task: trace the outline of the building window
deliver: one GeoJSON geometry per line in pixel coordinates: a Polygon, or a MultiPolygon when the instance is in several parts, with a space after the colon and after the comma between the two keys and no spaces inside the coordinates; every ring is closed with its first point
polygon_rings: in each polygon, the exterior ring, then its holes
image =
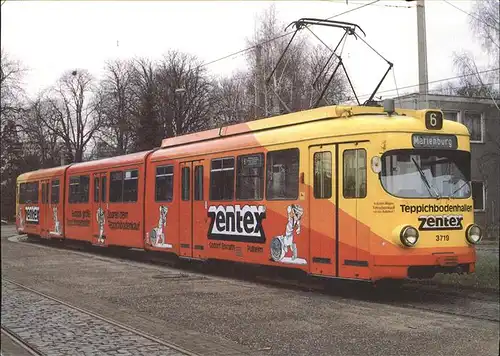
{"type": "Polygon", "coordinates": [[[195,167],[195,173],[194,194],[194,200],[199,201],[205,200],[203,198],[203,166],[199,165],[195,167]]]}
{"type": "Polygon", "coordinates": [[[88,203],[89,195],[89,186],[90,178],[87,174],[87,176],[71,176],[69,182],[69,190],[68,203],[88,203]]]}
{"type": "Polygon", "coordinates": [[[138,170],[137,169],[133,170],[129,170],[124,172],[123,191],[123,202],[137,202],[138,198],[138,170]]]}
{"type": "Polygon", "coordinates": [[[188,167],[182,167],[181,176],[182,187],[181,192],[181,199],[184,201],[189,201],[190,199],[190,168],[188,167]]]}
{"type": "Polygon", "coordinates": [[[458,112],[452,111],[443,111],[444,115],[444,119],[453,121],[458,122],[458,112]]]}
{"type": "Polygon", "coordinates": [[[468,128],[470,135],[470,142],[483,142],[483,133],[482,116],[480,113],[470,112],[465,112],[463,118],[463,124],[468,128]]]}
{"type": "Polygon", "coordinates": [[[472,195],[474,207],[475,212],[476,211],[484,211],[485,203],[485,193],[484,186],[483,182],[472,182],[472,195]]]}
{"type": "Polygon", "coordinates": [[[160,166],[156,168],[155,194],[155,200],[158,202],[169,202],[173,200],[173,190],[174,168],[172,164],[167,166],[160,166]]]}
{"type": "Polygon", "coordinates": [[[266,196],[268,200],[294,200],[298,198],[299,184],[299,149],[295,148],[291,149],[269,152],[267,155],[266,172],[266,196]]]}
{"type": "Polygon", "coordinates": [[[235,159],[232,157],[226,158],[215,159],[211,161],[210,192],[210,199],[215,201],[220,200],[232,200],[234,196],[234,163],[235,159]]]}
{"type": "Polygon", "coordinates": [[[331,198],[332,194],[332,154],[328,151],[323,152],[318,152],[314,154],[314,197],[318,199],[331,198]]]}
{"type": "Polygon", "coordinates": [[[236,183],[236,195],[238,200],[260,200],[263,198],[264,184],[264,154],[261,153],[257,154],[238,156],[237,180],[236,183]]]}
{"type": "Polygon", "coordinates": [[[60,187],[60,183],[59,179],[54,179],[56,180],[52,180],[51,185],[51,203],[53,204],[57,204],[59,203],[60,187]]]}
{"type": "Polygon", "coordinates": [[[363,149],[356,149],[352,150],[345,150],[343,154],[343,192],[344,198],[362,198],[366,197],[366,183],[367,179],[366,172],[366,151],[363,149]]]}

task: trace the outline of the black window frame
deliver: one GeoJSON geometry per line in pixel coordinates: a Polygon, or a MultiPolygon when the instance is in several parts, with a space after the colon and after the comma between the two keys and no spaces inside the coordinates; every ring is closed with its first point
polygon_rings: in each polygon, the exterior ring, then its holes
{"type": "Polygon", "coordinates": [[[486,191],[485,186],[483,181],[471,181],[471,197],[473,201],[473,205],[475,213],[476,212],[481,212],[485,211],[486,205],[486,191]],[[476,200],[475,195],[474,193],[478,191],[476,190],[480,188],[482,206],[479,209],[476,205],[476,200]],[[477,185],[481,185],[478,188],[477,185]]]}
{"type": "Polygon", "coordinates": [[[184,201],[190,201],[190,171],[191,171],[189,166],[183,166],[181,169],[181,200],[184,201]]]}
{"type": "Polygon", "coordinates": [[[50,202],[52,204],[59,204],[60,198],[60,179],[58,178],[56,178],[51,180],[50,191],[50,197],[51,195],[50,202]],[[57,187],[57,189],[54,189],[54,187],[57,187]],[[53,193],[57,192],[56,193],[56,194],[53,193]]]}
{"type": "MultiPolygon", "coordinates": [[[[236,187],[235,192],[236,200],[251,201],[260,201],[264,200],[265,190],[265,178],[266,172],[265,157],[264,153],[258,152],[260,153],[254,153],[242,155],[237,156],[236,163],[236,187]],[[260,160],[260,167],[252,167],[255,168],[259,168],[261,174],[257,176],[259,185],[260,195],[258,198],[246,198],[244,194],[242,194],[245,190],[240,189],[244,183],[242,182],[246,179],[251,178],[256,178],[253,176],[245,175],[242,170],[248,167],[245,167],[244,160],[252,156],[254,157],[258,156],[260,160]]],[[[253,185],[253,192],[256,193],[256,185],[253,185]]],[[[253,194],[254,197],[257,194],[253,194]]]]}
{"type": "Polygon", "coordinates": [[[122,203],[137,203],[139,194],[138,195],[139,185],[139,168],[134,168],[132,169],[128,169],[123,171],[123,181],[122,188],[123,186],[122,199],[122,203]],[[126,183],[131,183],[134,181],[135,189],[133,185],[126,183]],[[131,173],[129,177],[127,177],[127,173],[131,173]]]}
{"type": "Polygon", "coordinates": [[[124,174],[123,170],[115,170],[110,172],[109,193],[109,203],[122,203],[123,201],[123,182],[124,174]],[[116,179],[119,173],[121,179],[116,179]],[[118,187],[118,183],[116,182],[119,182],[119,188],[116,187],[118,187]]]}
{"type": "Polygon", "coordinates": [[[209,199],[212,201],[233,201],[235,196],[235,168],[236,161],[234,156],[226,156],[212,159],[211,161],[210,174],[210,186],[209,199]],[[222,182],[218,181],[216,182],[217,177],[222,177],[222,182]],[[229,179],[231,180],[231,184],[226,184],[229,179]],[[221,195],[216,195],[214,192],[221,193],[221,195]],[[222,193],[220,190],[222,186],[222,193]],[[220,167],[218,166],[220,161],[220,167]],[[229,190],[225,188],[230,188],[229,190]],[[232,165],[229,163],[232,162],[232,165]]]}
{"type": "Polygon", "coordinates": [[[174,201],[174,188],[175,170],[173,164],[165,164],[163,165],[159,165],[155,167],[155,202],[170,202],[174,201]],[[158,188],[161,186],[163,190],[162,184],[165,184],[165,196],[159,196],[160,193],[164,193],[158,188]],[[163,178],[160,180],[157,178],[163,178]]]}
{"type": "MultiPolygon", "coordinates": [[[[332,198],[333,194],[333,156],[332,152],[327,150],[328,151],[319,151],[314,153],[313,158],[313,195],[315,199],[328,199],[332,198]],[[330,194],[321,194],[325,186],[324,182],[321,185],[317,184],[317,177],[316,173],[317,167],[317,162],[316,157],[320,156],[320,159],[323,165],[324,160],[323,158],[324,154],[328,154],[330,157],[330,162],[329,171],[330,175],[329,184],[327,182],[326,186],[330,189],[326,191],[330,194]],[[323,188],[318,193],[317,187],[323,188]]],[[[321,173],[324,173],[328,171],[322,170],[321,173]]],[[[321,181],[324,181],[325,178],[320,178],[321,181]]]]}
{"type": "Polygon", "coordinates": [[[94,179],[93,184],[94,184],[93,195],[93,199],[94,203],[98,203],[100,200],[100,185],[101,187],[100,179],[99,175],[94,175],[94,179]]]}
{"type": "Polygon", "coordinates": [[[194,190],[193,195],[194,193],[193,199],[196,201],[203,201],[204,199],[204,184],[203,180],[204,176],[204,169],[203,165],[196,165],[194,168],[194,190]]]}
{"type": "MultiPolygon", "coordinates": [[[[266,200],[271,201],[282,201],[297,200],[299,196],[300,188],[300,152],[299,148],[289,148],[271,151],[267,152],[266,159],[266,185],[265,190],[266,196],[266,200]],[[270,172],[270,168],[275,168],[269,165],[275,161],[271,156],[281,154],[284,152],[295,152],[297,160],[296,167],[296,187],[294,196],[286,197],[276,197],[270,196],[269,184],[272,180],[273,176],[270,172]]],[[[285,172],[285,176],[286,174],[289,172],[285,172]]]]}
{"type": "Polygon", "coordinates": [[[367,181],[368,177],[367,172],[368,171],[367,166],[367,152],[365,148],[356,148],[354,149],[347,149],[343,151],[342,158],[343,173],[342,176],[342,194],[344,199],[363,199],[367,197],[367,181]],[[356,166],[354,170],[356,174],[354,181],[355,186],[354,189],[355,192],[353,196],[346,196],[346,161],[345,156],[346,158],[346,154],[351,152],[364,152],[364,164],[365,162],[364,170],[364,195],[357,195],[356,192],[357,187],[360,186],[362,187],[363,185],[358,185],[358,175],[360,170],[360,166],[358,164],[358,160],[356,160],[356,166]]]}
{"type": "Polygon", "coordinates": [[[77,204],[88,203],[89,201],[90,175],[74,175],[69,177],[68,202],[70,204],[77,204]],[[72,189],[72,185],[78,187],[72,189]]]}

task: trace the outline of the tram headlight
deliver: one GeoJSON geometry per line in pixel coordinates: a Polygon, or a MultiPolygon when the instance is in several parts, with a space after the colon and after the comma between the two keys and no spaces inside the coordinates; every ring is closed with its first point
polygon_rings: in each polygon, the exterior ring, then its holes
{"type": "Polygon", "coordinates": [[[480,227],[478,225],[472,224],[467,228],[466,233],[466,237],[467,241],[471,244],[476,244],[480,242],[482,238],[482,231],[480,227]]]}
{"type": "Polygon", "coordinates": [[[404,245],[408,247],[413,247],[417,243],[419,236],[418,230],[415,228],[411,226],[405,226],[401,231],[400,235],[400,239],[403,244],[404,245]]]}

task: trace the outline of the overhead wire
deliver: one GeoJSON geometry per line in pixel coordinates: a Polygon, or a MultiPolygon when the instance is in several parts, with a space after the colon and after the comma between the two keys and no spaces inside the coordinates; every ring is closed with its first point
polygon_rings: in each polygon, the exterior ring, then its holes
{"type": "Polygon", "coordinates": [[[496,27],[475,16],[470,13],[451,3],[450,1],[446,0],[442,0],[442,1],[458,10],[472,18],[497,31],[499,31],[499,28],[496,27]]]}
{"type": "MultiPolygon", "coordinates": [[[[395,88],[384,90],[382,91],[378,91],[378,94],[392,92],[404,89],[408,89],[419,86],[421,84],[434,84],[442,82],[450,81],[456,79],[473,76],[477,75],[475,74],[477,73],[472,73],[470,74],[465,74],[452,77],[435,80],[426,82],[427,83],[422,83],[395,88]]],[[[491,69],[478,72],[478,74],[481,74],[500,70],[500,66],[499,68],[491,69]]],[[[359,96],[361,97],[366,97],[371,95],[371,92],[370,94],[365,94],[359,96]]]]}
{"type": "MultiPolygon", "coordinates": [[[[231,57],[245,53],[251,50],[263,45],[277,40],[290,35],[296,31],[292,30],[283,34],[267,40],[263,41],[259,43],[246,48],[227,55],[211,61],[203,63],[195,68],[198,69],[218,62],[231,57]]],[[[351,12],[356,11],[368,6],[375,4],[382,0],[374,0],[370,2],[357,7],[329,17],[323,20],[330,20],[337,17],[344,15],[351,12]]]]}

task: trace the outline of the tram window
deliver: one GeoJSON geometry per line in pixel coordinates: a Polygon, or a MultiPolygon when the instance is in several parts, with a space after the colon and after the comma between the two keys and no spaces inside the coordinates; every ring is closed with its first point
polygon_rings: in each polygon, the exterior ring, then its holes
{"type": "Polygon", "coordinates": [[[57,204],[59,203],[60,187],[60,183],[59,179],[53,179],[51,183],[51,203],[53,204],[57,204]]]}
{"type": "Polygon", "coordinates": [[[267,155],[266,194],[268,200],[286,200],[291,199],[293,200],[298,198],[299,178],[299,149],[296,148],[290,149],[269,152],[267,155]]]}
{"type": "Polygon", "coordinates": [[[262,200],[264,188],[264,154],[260,153],[250,155],[238,156],[237,161],[238,165],[237,169],[236,192],[236,196],[238,200],[262,200]]]}
{"type": "Polygon", "coordinates": [[[123,172],[121,171],[114,171],[110,173],[109,201],[110,202],[122,202],[123,200],[123,172]]]}
{"type": "Polygon", "coordinates": [[[102,176],[101,179],[101,202],[106,202],[106,194],[107,178],[106,176],[102,176]]]}
{"type": "Polygon", "coordinates": [[[181,198],[184,202],[190,200],[190,168],[188,167],[183,167],[182,170],[181,178],[182,184],[182,191],[181,198]]]}
{"type": "Polygon", "coordinates": [[[46,187],[47,188],[45,183],[42,182],[42,200],[42,204],[46,203],[47,191],[46,187]]]}
{"type": "Polygon", "coordinates": [[[137,202],[138,198],[138,170],[129,170],[125,172],[123,186],[123,202],[137,202]]]}
{"type": "Polygon", "coordinates": [[[39,181],[35,182],[27,183],[26,199],[26,203],[31,203],[38,204],[39,181]]]}
{"type": "Polygon", "coordinates": [[[328,151],[323,152],[318,152],[314,154],[314,197],[318,199],[326,199],[331,198],[332,194],[332,154],[328,151]]]}
{"type": "Polygon", "coordinates": [[[70,176],[70,182],[68,201],[70,203],[88,203],[89,193],[89,188],[90,176],[70,176]]]}
{"type": "Polygon", "coordinates": [[[94,177],[94,202],[99,202],[99,188],[100,186],[99,181],[99,177],[94,177]]]}
{"type": "Polygon", "coordinates": [[[18,193],[18,203],[20,204],[24,204],[25,198],[25,183],[21,183],[19,184],[18,193]]]}
{"type": "Polygon", "coordinates": [[[49,192],[50,192],[49,188],[49,184],[47,181],[45,184],[44,182],[45,188],[45,194],[44,203],[47,204],[49,203],[49,192]]]}
{"type": "Polygon", "coordinates": [[[343,194],[344,198],[362,198],[366,197],[367,174],[366,171],[366,151],[363,149],[356,149],[352,150],[345,150],[343,154],[343,166],[344,170],[343,177],[343,194]]]}
{"type": "Polygon", "coordinates": [[[235,161],[233,157],[229,157],[227,158],[222,158],[211,160],[210,192],[210,199],[215,201],[220,200],[232,200],[234,196],[234,161],[235,161]]]}
{"type": "Polygon", "coordinates": [[[173,200],[173,189],[174,169],[172,164],[167,166],[161,166],[156,168],[155,194],[155,198],[156,202],[163,201],[169,202],[173,200]]]}
{"type": "Polygon", "coordinates": [[[205,200],[203,198],[203,166],[199,165],[195,167],[195,171],[194,194],[194,200],[199,201],[205,200]]]}

